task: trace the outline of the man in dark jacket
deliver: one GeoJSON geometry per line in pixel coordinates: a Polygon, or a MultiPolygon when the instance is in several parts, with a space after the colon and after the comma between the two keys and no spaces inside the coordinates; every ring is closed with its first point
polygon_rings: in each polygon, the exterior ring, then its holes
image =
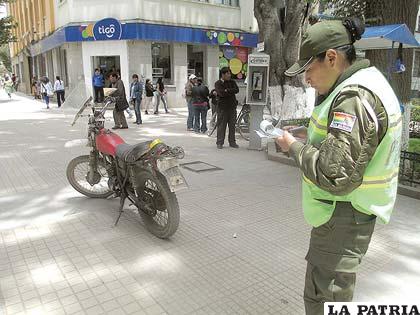
{"type": "Polygon", "coordinates": [[[112,73],[110,76],[110,83],[111,81],[110,87],[118,89],[112,95],[113,97],[117,97],[117,99],[113,113],[114,121],[115,125],[111,129],[127,129],[128,127],[126,119],[123,111],[129,107],[128,101],[127,103],[125,88],[123,82],[118,77],[118,73],[112,73]]]}
{"type": "Polygon", "coordinates": [[[217,136],[217,140],[216,144],[218,149],[222,149],[223,147],[227,125],[229,125],[229,133],[228,138],[230,147],[236,148],[240,147],[236,143],[235,137],[236,109],[237,105],[236,94],[240,91],[235,81],[231,79],[231,73],[229,67],[225,67],[221,69],[221,79],[215,83],[215,89],[217,93],[219,99],[218,106],[218,119],[217,136]]]}

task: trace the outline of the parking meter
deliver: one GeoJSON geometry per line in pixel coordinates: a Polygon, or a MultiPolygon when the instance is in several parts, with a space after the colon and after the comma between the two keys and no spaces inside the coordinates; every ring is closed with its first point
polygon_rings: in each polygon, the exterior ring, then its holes
{"type": "Polygon", "coordinates": [[[264,107],[267,103],[268,95],[269,70],[270,56],[263,53],[257,53],[248,55],[248,59],[247,96],[247,104],[249,104],[251,108],[250,134],[249,149],[257,150],[261,150],[261,139],[255,131],[259,129],[260,124],[263,119],[263,113],[264,107]]]}

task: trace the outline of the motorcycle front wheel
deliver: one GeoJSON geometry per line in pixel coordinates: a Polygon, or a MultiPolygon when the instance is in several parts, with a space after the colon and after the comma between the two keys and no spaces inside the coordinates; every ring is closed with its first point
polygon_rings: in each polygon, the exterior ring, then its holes
{"type": "Polygon", "coordinates": [[[75,158],[69,162],[66,173],[68,181],[75,190],[88,197],[93,198],[106,198],[112,195],[113,193],[108,186],[108,181],[109,179],[108,174],[103,163],[99,161],[97,170],[100,176],[99,183],[92,185],[88,182],[86,178],[89,171],[89,155],[84,155],[75,158]]]}
{"type": "Polygon", "coordinates": [[[139,210],[140,215],[145,223],[147,230],[159,238],[166,239],[173,235],[176,231],[179,224],[180,214],[178,202],[175,194],[170,189],[164,176],[160,174],[156,177],[148,171],[142,171],[137,174],[137,189],[139,196],[143,202],[147,204],[149,208],[153,210],[152,213],[148,213],[140,209],[139,210]]]}

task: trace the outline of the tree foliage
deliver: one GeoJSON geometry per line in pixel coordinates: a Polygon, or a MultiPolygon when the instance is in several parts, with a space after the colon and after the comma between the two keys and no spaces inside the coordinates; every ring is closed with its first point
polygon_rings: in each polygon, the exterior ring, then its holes
{"type": "Polygon", "coordinates": [[[11,62],[10,53],[8,45],[3,45],[1,46],[0,47],[0,61],[7,70],[11,72],[12,70],[11,62]]]}
{"type": "MultiPolygon", "coordinates": [[[[16,26],[17,25],[13,18],[14,17],[8,16],[7,17],[1,18],[0,21],[0,45],[3,45],[16,40],[15,36],[13,34],[13,30],[16,26]]],[[[0,6],[4,6],[8,3],[14,2],[16,0],[0,0],[0,6]]]]}

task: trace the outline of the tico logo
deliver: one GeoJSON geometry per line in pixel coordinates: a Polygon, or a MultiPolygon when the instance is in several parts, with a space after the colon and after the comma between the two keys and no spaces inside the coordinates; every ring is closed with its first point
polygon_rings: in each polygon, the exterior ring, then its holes
{"type": "Polygon", "coordinates": [[[81,27],[80,30],[82,34],[83,39],[106,40],[117,40],[121,39],[122,32],[122,28],[120,22],[113,18],[106,18],[96,22],[93,26],[93,24],[86,25],[81,27]]]}
{"type": "Polygon", "coordinates": [[[122,28],[120,22],[117,20],[113,18],[105,18],[95,23],[95,24],[93,28],[93,33],[95,40],[119,40],[121,37],[122,32],[122,28]]]}

